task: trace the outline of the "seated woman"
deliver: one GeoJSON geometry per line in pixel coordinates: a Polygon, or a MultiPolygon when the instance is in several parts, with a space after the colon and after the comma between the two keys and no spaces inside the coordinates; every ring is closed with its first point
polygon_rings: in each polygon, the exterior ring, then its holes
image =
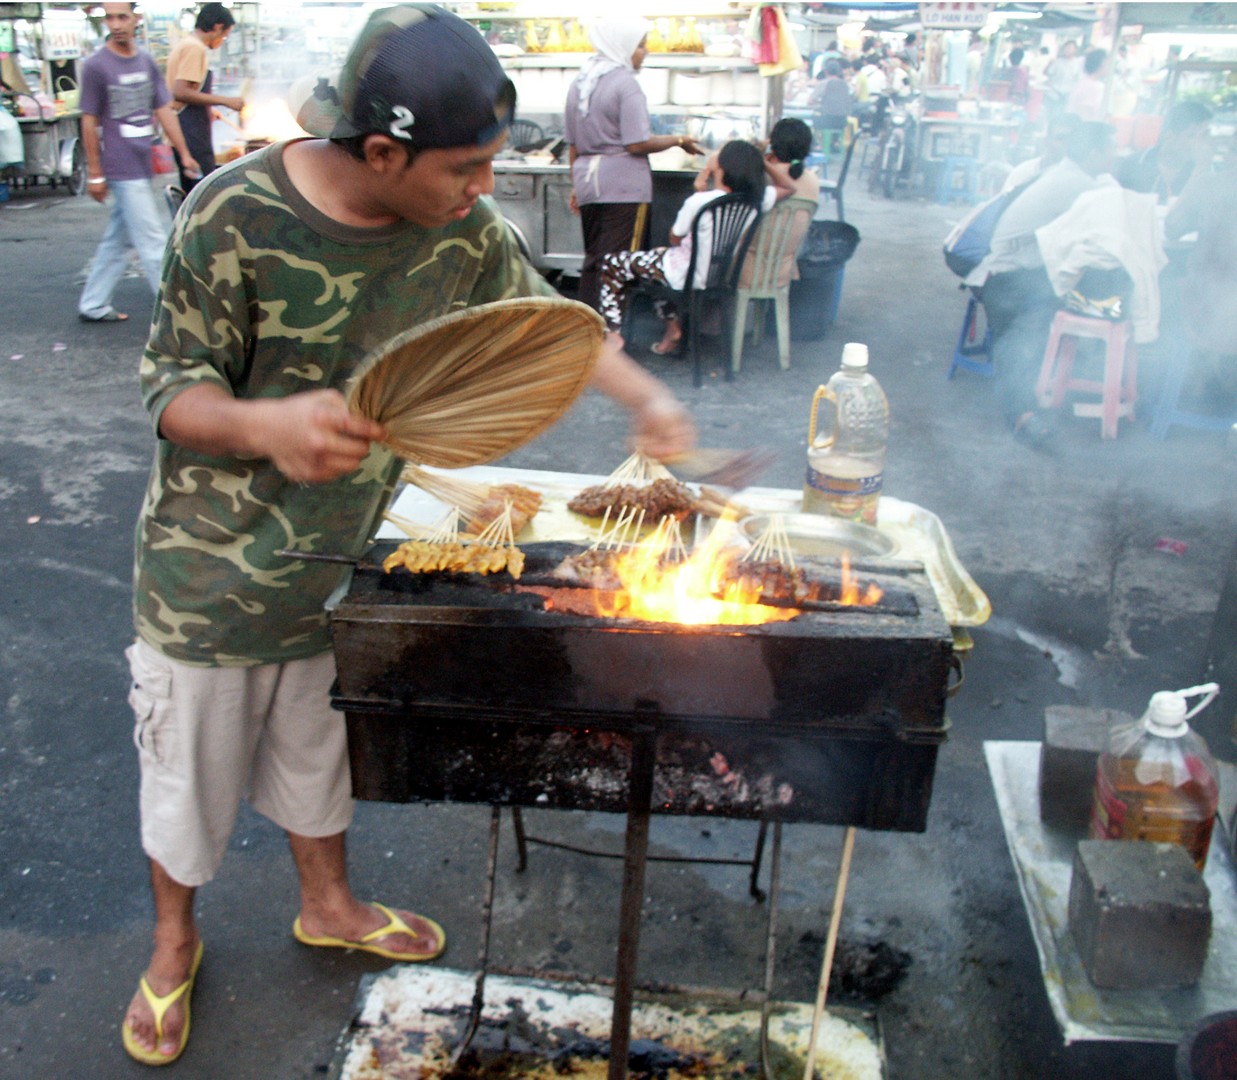
{"type": "Polygon", "coordinates": [[[791,196],[800,197],[819,202],[820,192],[820,178],[815,170],[805,169],[804,162],[811,152],[813,133],[804,121],[794,118],[783,118],[776,123],[770,133],[764,166],[778,200],[791,196]]]}
{"type": "MultiPolygon", "coordinates": [[[[611,253],[603,257],[600,311],[610,332],[617,334],[620,330],[626,293],[635,282],[644,281],[664,283],[677,290],[685,288],[692,251],[692,225],[698,213],[711,202],[729,193],[742,193],[761,201],[766,210],[775,200],[773,189],[767,186],[765,170],[760,151],[750,143],[736,140],[725,144],[718,155],[721,177],[715,189],[696,192],[687,198],[672,225],[669,246],[640,251],[611,253]]],[[[666,355],[677,350],[682,334],[681,320],[668,302],[658,301],[657,310],[666,323],[663,337],[651,350],[658,355],[666,355]]],[[[707,279],[712,236],[702,228],[700,236],[703,248],[696,263],[695,287],[703,287],[707,279]]]]}
{"type": "MultiPolygon", "coordinates": [[[[783,118],[776,123],[764,144],[764,168],[777,200],[796,195],[819,203],[820,189],[820,177],[816,171],[805,169],[804,161],[810,155],[813,135],[811,129],[804,121],[794,118],[783,118]]],[[[696,191],[711,191],[720,181],[719,153],[715,152],[708,159],[695,178],[694,187],[696,191]]]]}

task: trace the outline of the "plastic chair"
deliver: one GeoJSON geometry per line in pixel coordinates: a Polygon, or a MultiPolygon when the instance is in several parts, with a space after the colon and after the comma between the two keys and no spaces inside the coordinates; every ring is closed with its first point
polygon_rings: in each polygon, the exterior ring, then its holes
{"type": "Polygon", "coordinates": [[[1102,438],[1116,438],[1119,417],[1133,419],[1136,396],[1136,355],[1131,326],[1128,320],[1116,321],[1077,314],[1062,310],[1055,314],[1035,393],[1042,407],[1059,407],[1068,392],[1098,393],[1102,397],[1098,403],[1074,403],[1074,415],[1100,417],[1102,438]],[[1102,380],[1074,378],[1073,371],[1077,340],[1081,338],[1097,339],[1105,343],[1104,372],[1102,380]]]}
{"type": "Polygon", "coordinates": [[[508,133],[508,146],[515,150],[519,150],[541,143],[545,138],[544,131],[541,125],[533,121],[525,119],[516,119],[511,122],[508,133]]]}
{"type": "MultiPolygon", "coordinates": [[[[693,362],[693,386],[700,387],[703,383],[699,344],[699,329],[706,301],[721,303],[721,326],[728,329],[731,324],[729,308],[735,295],[740,268],[761,215],[761,204],[753,197],[732,192],[708,203],[697,214],[692,224],[692,252],[683,290],[677,290],[664,283],[640,282],[632,290],[630,300],[639,294],[671,301],[685,325],[688,354],[693,362]],[[700,288],[695,283],[697,262],[700,256],[700,225],[707,219],[711,224],[711,240],[706,281],[700,288]]],[[[629,325],[633,304],[629,302],[624,313],[623,338],[630,340],[629,325]]],[[[728,364],[725,369],[727,381],[734,377],[728,364]]]]}
{"type": "MultiPolygon", "coordinates": [[[[751,302],[769,300],[774,303],[780,368],[787,370],[790,364],[790,319],[789,294],[795,256],[805,236],[818,204],[814,200],[798,197],[788,197],[775,205],[762,219],[752,238],[751,246],[743,263],[735,300],[735,320],[731,345],[731,371],[736,374],[740,370],[748,307],[751,302]]],[[[763,327],[764,305],[755,311],[752,328],[754,338],[759,336],[763,327]]]]}
{"type": "Polygon", "coordinates": [[[1191,351],[1189,344],[1182,342],[1173,356],[1156,403],[1150,426],[1150,434],[1157,439],[1166,439],[1170,427],[1174,425],[1196,429],[1228,432],[1237,426],[1237,412],[1229,416],[1202,414],[1180,408],[1178,403],[1185,380],[1191,351]]]}
{"type": "Polygon", "coordinates": [[[822,202],[831,198],[837,203],[837,221],[845,221],[843,202],[843,189],[854,152],[857,139],[852,138],[846,150],[844,158],[836,180],[822,180],[820,192],[822,202]]]}
{"type": "Polygon", "coordinates": [[[990,327],[985,326],[982,338],[978,333],[980,301],[971,290],[959,336],[947,374],[947,379],[952,379],[958,369],[974,372],[991,378],[996,374],[991,355],[992,336],[990,327]]]}

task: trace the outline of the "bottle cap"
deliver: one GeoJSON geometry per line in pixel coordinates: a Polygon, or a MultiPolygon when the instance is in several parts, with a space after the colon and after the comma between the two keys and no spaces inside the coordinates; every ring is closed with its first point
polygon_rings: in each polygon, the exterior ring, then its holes
{"type": "Polygon", "coordinates": [[[844,368],[865,369],[868,365],[868,349],[866,344],[853,342],[844,344],[841,363],[844,368]]]}
{"type": "Polygon", "coordinates": [[[1187,720],[1209,704],[1218,692],[1218,684],[1211,683],[1178,691],[1157,692],[1151,696],[1145,720],[1146,730],[1161,737],[1179,738],[1189,730],[1187,720]],[[1203,700],[1191,710],[1187,709],[1186,698],[1202,696],[1203,700]]]}

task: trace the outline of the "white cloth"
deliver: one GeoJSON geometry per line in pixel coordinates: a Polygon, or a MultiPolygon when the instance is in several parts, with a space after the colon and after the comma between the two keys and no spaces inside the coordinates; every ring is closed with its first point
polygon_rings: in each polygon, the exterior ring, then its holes
{"type": "Polygon", "coordinates": [[[578,90],[577,108],[581,118],[587,115],[593,90],[601,77],[611,71],[621,68],[634,72],[632,57],[637,48],[653,27],[646,19],[606,19],[591,28],[589,37],[597,52],[585,65],[575,79],[578,90]]]}
{"type": "Polygon", "coordinates": [[[1167,262],[1160,236],[1154,194],[1135,192],[1112,184],[1080,194],[1067,211],[1035,232],[1036,239],[1050,280],[1058,296],[1069,292],[1087,267],[1106,269],[1122,267],[1134,281],[1129,312],[1138,344],[1156,340],[1160,315],[1159,272],[1167,262]]]}
{"type": "Polygon", "coordinates": [[[1043,264],[1036,243],[1035,230],[1053,221],[1068,210],[1080,194],[1103,183],[1116,187],[1116,182],[1109,176],[1096,179],[1067,157],[1046,170],[1012,201],[1000,217],[992,233],[989,253],[964,281],[971,287],[981,287],[991,275],[1012,271],[1033,269],[1043,264]]]}

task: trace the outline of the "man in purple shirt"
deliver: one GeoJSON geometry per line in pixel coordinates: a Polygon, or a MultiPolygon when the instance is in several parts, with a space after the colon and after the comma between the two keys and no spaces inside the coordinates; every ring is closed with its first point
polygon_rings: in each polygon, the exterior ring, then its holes
{"type": "Polygon", "coordinates": [[[88,193],[101,204],[110,192],[113,198],[108,226],[97,250],[77,308],[83,322],[120,322],[129,316],[114,310],[111,300],[115,289],[127,267],[129,246],[135,247],[153,293],[157,294],[168,231],[166,216],[161,213],[152,191],[151,149],[156,118],[189,171],[199,171],[187,148],[164,80],[151,56],[137,46],[135,35],[141,18],[134,3],[104,3],[105,21],[109,34],[105,47],[84,62],[81,74],[81,126],[89,176],[88,193]]]}

